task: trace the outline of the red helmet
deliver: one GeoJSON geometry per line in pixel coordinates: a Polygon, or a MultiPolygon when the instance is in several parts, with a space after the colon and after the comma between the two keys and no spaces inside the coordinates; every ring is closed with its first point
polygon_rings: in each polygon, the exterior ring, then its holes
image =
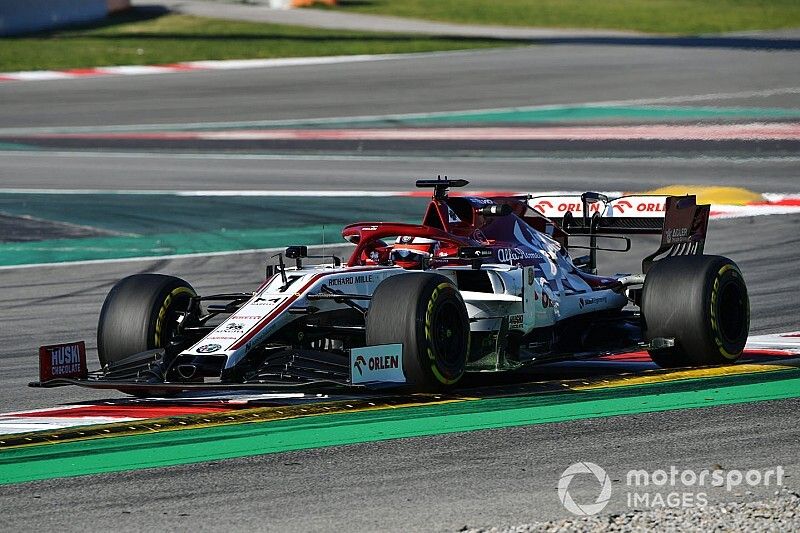
{"type": "Polygon", "coordinates": [[[419,237],[402,236],[397,238],[391,252],[391,259],[396,265],[406,269],[421,269],[433,256],[439,243],[435,240],[419,237]]]}

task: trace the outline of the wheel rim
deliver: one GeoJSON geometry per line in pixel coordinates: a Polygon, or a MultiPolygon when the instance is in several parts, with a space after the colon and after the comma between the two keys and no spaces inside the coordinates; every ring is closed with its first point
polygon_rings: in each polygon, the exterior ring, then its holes
{"type": "Polygon", "coordinates": [[[737,343],[746,332],[746,311],[745,292],[735,283],[728,283],[721,287],[718,307],[720,332],[724,340],[731,343],[737,343]]]}
{"type": "Polygon", "coordinates": [[[161,325],[160,342],[156,349],[167,346],[179,337],[178,331],[179,327],[178,319],[181,313],[186,312],[189,307],[189,303],[192,295],[189,293],[181,293],[176,295],[168,307],[161,325]]]}
{"type": "Polygon", "coordinates": [[[437,366],[448,373],[451,377],[460,374],[466,347],[464,341],[464,325],[458,308],[454,302],[447,301],[442,303],[435,312],[432,327],[433,337],[432,342],[436,359],[437,366]]]}

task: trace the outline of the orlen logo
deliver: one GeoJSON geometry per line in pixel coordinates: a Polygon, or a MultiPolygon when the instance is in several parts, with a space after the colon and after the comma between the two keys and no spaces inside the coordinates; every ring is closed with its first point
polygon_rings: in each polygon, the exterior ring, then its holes
{"type": "Polygon", "coordinates": [[[354,368],[358,369],[359,375],[363,375],[362,365],[366,367],[367,364],[363,356],[357,356],[356,361],[355,359],[354,368]]]}
{"type": "Polygon", "coordinates": [[[389,344],[385,345],[377,345],[351,349],[351,384],[390,382],[394,383],[402,383],[406,381],[402,366],[403,344],[389,344]]]}
{"type": "Polygon", "coordinates": [[[631,200],[622,199],[612,202],[612,212],[622,215],[633,216],[641,216],[650,217],[661,216],[665,211],[665,201],[662,199],[651,198],[641,199],[632,198],[631,200]]]}
{"type": "Polygon", "coordinates": [[[665,204],[662,202],[644,202],[637,204],[636,209],[639,212],[665,212],[665,204]]]}
{"type": "MultiPolygon", "coordinates": [[[[580,202],[566,202],[558,204],[557,209],[560,212],[566,212],[581,213],[583,210],[583,204],[580,202]]],[[[596,202],[588,205],[590,214],[591,213],[599,212],[602,206],[600,202],[596,202]]]]}
{"type": "Polygon", "coordinates": [[[356,359],[356,366],[359,366],[360,362],[366,364],[370,371],[390,369],[396,369],[400,367],[398,356],[394,356],[386,355],[388,356],[369,357],[365,363],[364,358],[360,356],[356,359]]]}
{"type": "Polygon", "coordinates": [[[552,209],[554,205],[550,202],[546,200],[542,200],[532,207],[538,211],[543,212],[547,209],[552,209]]]}
{"type": "Polygon", "coordinates": [[[633,207],[631,203],[629,201],[625,200],[620,200],[616,202],[615,202],[612,207],[612,212],[615,208],[619,210],[620,214],[624,213],[626,209],[632,209],[633,207]]]}

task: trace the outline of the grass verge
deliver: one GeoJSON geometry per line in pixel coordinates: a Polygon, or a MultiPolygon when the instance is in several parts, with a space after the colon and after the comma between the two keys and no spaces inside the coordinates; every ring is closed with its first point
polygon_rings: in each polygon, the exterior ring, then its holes
{"type": "Polygon", "coordinates": [[[536,0],[427,0],[339,0],[339,10],[371,14],[378,14],[463,23],[519,26],[620,29],[659,33],[691,34],[796,27],[800,26],[800,2],[795,0],[536,0]]]}
{"type": "Polygon", "coordinates": [[[211,19],[180,15],[167,15],[151,17],[135,12],[131,14],[114,16],[99,25],[26,36],[0,39],[0,71],[79,68],[115,65],[144,65],[173,63],[182,61],[398,53],[409,53],[503,46],[509,43],[490,39],[420,37],[398,34],[324,30],[277,25],[211,19]]]}

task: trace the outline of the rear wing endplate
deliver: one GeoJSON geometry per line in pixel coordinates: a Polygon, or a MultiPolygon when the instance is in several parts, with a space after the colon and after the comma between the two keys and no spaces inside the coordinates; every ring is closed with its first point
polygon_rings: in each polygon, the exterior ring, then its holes
{"type": "Polygon", "coordinates": [[[707,232],[710,208],[709,204],[697,205],[695,195],[690,195],[681,197],[669,196],[666,201],[666,215],[663,223],[661,244],[657,251],[642,260],[642,272],[646,274],[656,260],[666,257],[678,256],[699,255],[703,253],[707,232]]]}

